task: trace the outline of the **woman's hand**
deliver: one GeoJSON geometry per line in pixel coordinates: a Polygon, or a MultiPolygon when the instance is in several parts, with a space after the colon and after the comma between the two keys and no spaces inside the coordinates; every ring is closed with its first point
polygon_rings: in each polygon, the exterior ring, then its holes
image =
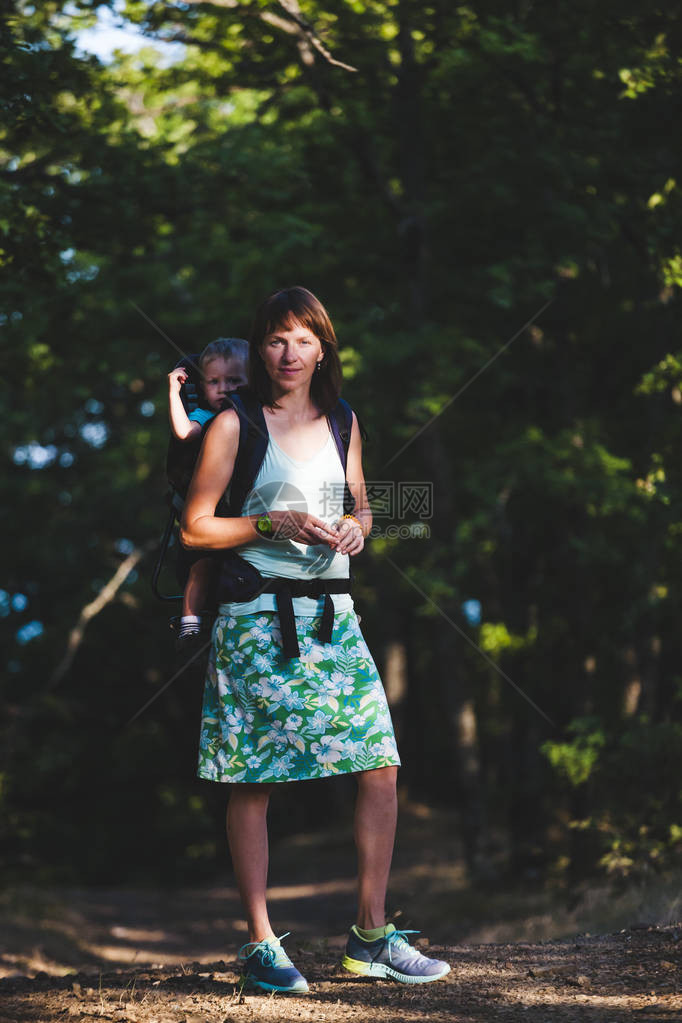
{"type": "Polygon", "coordinates": [[[325,544],[340,554],[357,555],[364,547],[364,536],[359,522],[353,518],[342,519],[334,525],[329,525],[321,519],[303,512],[293,511],[275,511],[269,513],[273,528],[272,539],[277,540],[290,540],[309,545],[325,544]]]}
{"type": "Polygon", "coordinates": [[[362,551],[364,547],[364,537],[362,529],[357,519],[350,517],[344,517],[336,524],[339,540],[336,550],[340,554],[356,555],[362,551]]]}
{"type": "Polygon", "coordinates": [[[339,532],[334,526],[330,526],[321,519],[302,511],[288,510],[286,511],[273,511],[268,513],[273,527],[272,539],[277,540],[292,540],[303,544],[312,545],[325,544],[332,548],[336,548],[340,538],[339,532]]]}

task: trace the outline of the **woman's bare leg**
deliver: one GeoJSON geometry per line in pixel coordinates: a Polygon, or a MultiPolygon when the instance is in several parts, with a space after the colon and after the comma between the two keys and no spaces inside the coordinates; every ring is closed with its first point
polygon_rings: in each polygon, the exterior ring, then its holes
{"type": "Polygon", "coordinates": [[[250,941],[258,941],[274,936],[267,913],[266,896],[268,865],[267,809],[272,786],[268,784],[235,784],[232,788],[227,811],[227,833],[234,871],[248,925],[250,941]]]}
{"type": "Polygon", "coordinates": [[[358,926],[366,930],[385,925],[385,901],[395,836],[397,817],[397,798],[396,789],[397,767],[386,767],[357,774],[358,790],[355,812],[354,833],[358,856],[358,926]]]}

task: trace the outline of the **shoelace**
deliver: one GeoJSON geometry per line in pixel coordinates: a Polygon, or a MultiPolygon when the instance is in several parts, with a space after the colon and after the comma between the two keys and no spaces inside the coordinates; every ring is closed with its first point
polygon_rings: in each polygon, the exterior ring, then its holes
{"type": "MultiPolygon", "coordinates": [[[[274,965],[283,966],[291,965],[291,961],[282,947],[281,944],[273,947],[270,943],[271,939],[264,939],[259,942],[249,942],[244,944],[240,949],[238,953],[238,958],[244,962],[258,951],[262,953],[261,961],[264,966],[270,967],[274,965]],[[247,948],[251,948],[251,952],[245,952],[247,948]]],[[[273,940],[280,942],[285,938],[289,936],[290,932],[286,933],[273,940]]]]}
{"type": "Polygon", "coordinates": [[[409,934],[416,934],[421,933],[417,930],[399,930],[397,929],[386,935],[388,951],[389,962],[392,962],[392,946],[396,945],[400,948],[408,948],[416,958],[421,954],[410,945],[406,936],[409,934]]]}

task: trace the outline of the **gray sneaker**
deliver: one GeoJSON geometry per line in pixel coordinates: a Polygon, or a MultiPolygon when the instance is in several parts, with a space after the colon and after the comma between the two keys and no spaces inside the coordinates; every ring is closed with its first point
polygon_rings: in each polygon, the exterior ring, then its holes
{"type": "Polygon", "coordinates": [[[281,945],[281,938],[288,937],[288,932],[279,938],[265,939],[259,942],[250,942],[243,945],[239,952],[239,959],[245,964],[242,979],[246,987],[255,988],[265,991],[295,994],[305,994],[309,990],[307,981],[294,966],[281,945]]]}
{"type": "Polygon", "coordinates": [[[395,980],[407,984],[416,984],[433,982],[443,977],[450,972],[450,966],[444,961],[428,958],[410,945],[406,937],[407,934],[419,932],[398,930],[390,923],[385,936],[372,941],[366,941],[360,936],[355,925],[351,928],[342,965],[351,972],[361,975],[395,980]]]}

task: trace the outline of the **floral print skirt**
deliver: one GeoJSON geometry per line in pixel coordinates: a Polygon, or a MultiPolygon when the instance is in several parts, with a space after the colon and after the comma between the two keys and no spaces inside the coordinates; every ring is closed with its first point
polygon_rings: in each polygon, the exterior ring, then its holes
{"type": "Polygon", "coordinates": [[[400,764],[392,723],[381,680],[359,627],[355,610],[335,614],[332,644],[321,644],[316,639],[320,618],[295,617],[301,658],[284,659],[277,611],[267,611],[241,616],[219,616],[215,621],[203,701],[198,770],[199,777],[218,782],[280,782],[319,778],[400,764]]]}

